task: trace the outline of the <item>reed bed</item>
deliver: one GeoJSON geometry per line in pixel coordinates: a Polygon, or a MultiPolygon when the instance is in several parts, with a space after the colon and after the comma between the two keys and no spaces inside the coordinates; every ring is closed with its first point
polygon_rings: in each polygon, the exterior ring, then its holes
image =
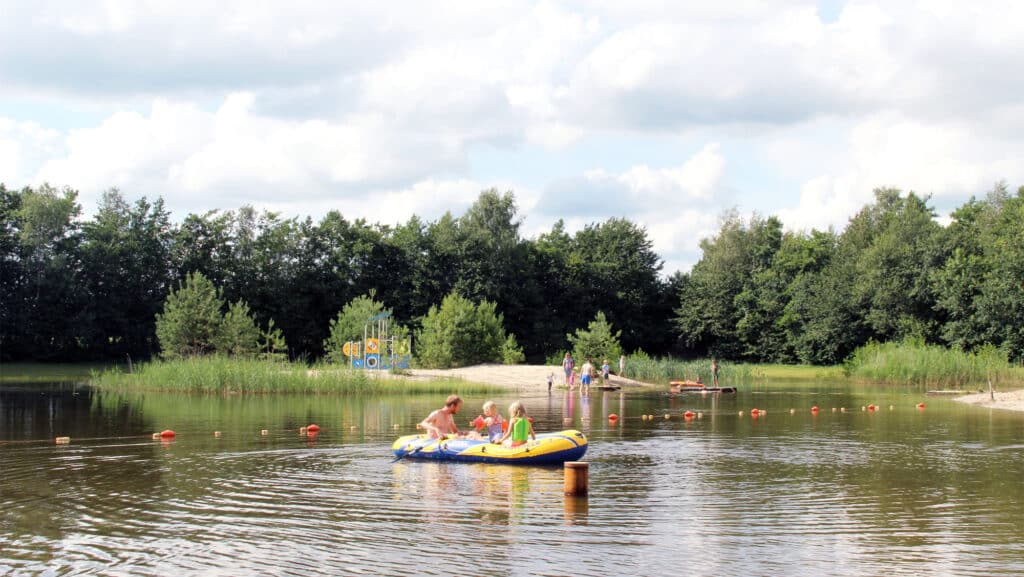
{"type": "Polygon", "coordinates": [[[322,394],[445,393],[491,393],[501,388],[493,385],[466,382],[460,379],[438,379],[426,381],[413,381],[384,373],[375,373],[334,365],[321,365],[311,368],[304,364],[211,356],[169,361],[155,361],[137,364],[131,373],[120,370],[110,370],[92,373],[91,383],[99,388],[121,390],[142,390],[215,394],[261,394],[265,393],[322,394]]]}
{"type": "MultiPolygon", "coordinates": [[[[626,376],[633,379],[649,383],[666,384],[672,380],[692,380],[697,381],[698,377],[706,384],[712,384],[710,359],[684,360],[667,357],[654,359],[643,354],[638,354],[628,357],[626,368],[626,376]]],[[[754,366],[745,364],[734,364],[719,360],[719,384],[723,385],[727,383],[731,385],[748,381],[754,377],[754,366]]]]}
{"type": "Polygon", "coordinates": [[[995,347],[986,346],[975,353],[912,341],[899,343],[869,343],[857,349],[844,366],[844,373],[854,379],[892,384],[911,384],[948,389],[977,388],[983,386],[1019,381],[1020,371],[1008,362],[1005,354],[995,347]]]}

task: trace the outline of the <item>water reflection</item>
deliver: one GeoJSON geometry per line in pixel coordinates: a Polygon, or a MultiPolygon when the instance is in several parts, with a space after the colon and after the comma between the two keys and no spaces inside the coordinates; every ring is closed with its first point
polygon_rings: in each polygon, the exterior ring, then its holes
{"type": "Polygon", "coordinates": [[[733,396],[679,396],[631,391],[498,396],[499,407],[522,396],[540,431],[576,426],[589,435],[590,497],[565,497],[561,467],[519,467],[392,460],[388,447],[395,436],[407,433],[440,399],[432,397],[215,397],[107,394],[59,389],[0,394],[0,574],[174,574],[291,575],[364,573],[397,575],[508,574],[649,575],[674,571],[685,551],[687,574],[745,575],[750,572],[795,575],[1024,574],[1019,545],[1024,537],[1024,418],[936,401],[924,413],[913,408],[917,400],[909,391],[794,390],[783,393],[746,392],[733,396]],[[169,444],[149,438],[150,432],[173,427],[179,435],[169,444]],[[858,407],[857,411],[810,414],[812,405],[858,407]],[[73,430],[71,445],[53,445],[52,436],[73,430]],[[318,435],[298,435],[299,428],[314,422],[323,427],[318,435]],[[858,409],[869,402],[895,409],[871,413],[858,409]],[[683,420],[684,410],[702,411],[704,419],[683,420]],[[769,412],[755,421],[748,414],[754,405],[769,412]]]}

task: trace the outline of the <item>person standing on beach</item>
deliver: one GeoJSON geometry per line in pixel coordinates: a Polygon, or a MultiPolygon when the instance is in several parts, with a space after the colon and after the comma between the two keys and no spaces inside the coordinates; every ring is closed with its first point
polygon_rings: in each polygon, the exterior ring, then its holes
{"type": "Polygon", "coordinates": [[[563,370],[565,379],[565,385],[568,386],[572,385],[571,380],[573,375],[574,367],[574,362],[572,357],[570,353],[567,351],[563,360],[562,365],[563,370]]]}
{"type": "Polygon", "coordinates": [[[712,382],[714,387],[719,387],[719,365],[716,357],[712,357],[711,364],[712,382]]]}
{"type": "Polygon", "coordinates": [[[619,373],[618,373],[620,377],[625,378],[626,355],[622,354],[619,360],[619,373]]]}

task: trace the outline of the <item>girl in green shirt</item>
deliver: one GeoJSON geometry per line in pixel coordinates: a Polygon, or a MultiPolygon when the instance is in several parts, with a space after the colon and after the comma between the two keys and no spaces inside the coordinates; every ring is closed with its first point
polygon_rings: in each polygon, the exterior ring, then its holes
{"type": "Polygon", "coordinates": [[[528,417],[524,406],[518,400],[511,404],[509,409],[510,421],[508,429],[497,443],[501,444],[509,440],[508,446],[514,447],[526,444],[529,439],[536,439],[532,425],[532,421],[528,417]]]}

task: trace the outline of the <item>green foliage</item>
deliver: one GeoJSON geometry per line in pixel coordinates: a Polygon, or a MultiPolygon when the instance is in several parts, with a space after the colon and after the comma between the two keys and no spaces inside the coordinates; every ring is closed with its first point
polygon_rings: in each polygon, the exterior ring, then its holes
{"type": "Polygon", "coordinates": [[[280,329],[276,327],[273,319],[269,319],[267,331],[261,331],[260,340],[260,358],[265,360],[282,361],[287,358],[287,345],[284,336],[280,329]]]}
{"type": "MultiPolygon", "coordinates": [[[[641,351],[627,357],[627,372],[631,378],[653,384],[666,384],[672,380],[695,380],[699,378],[706,383],[711,383],[711,370],[710,359],[686,360],[675,359],[670,357],[653,358],[641,351]]],[[[728,384],[734,386],[750,382],[754,377],[755,366],[744,364],[734,364],[726,362],[720,360],[720,376],[719,381],[721,385],[728,384]]]]}
{"type": "Polygon", "coordinates": [[[212,282],[199,272],[188,274],[185,284],[168,296],[162,313],[157,315],[156,331],[160,342],[163,358],[169,360],[199,356],[215,353],[235,357],[254,357],[258,355],[265,359],[283,359],[286,346],[284,337],[271,318],[266,332],[261,330],[253,318],[248,304],[243,301],[231,303],[226,312],[221,312],[224,306],[220,291],[212,282]]]}
{"type": "MultiPolygon", "coordinates": [[[[503,316],[497,313],[495,304],[485,301],[475,306],[472,301],[453,292],[444,299],[440,307],[431,307],[423,321],[417,339],[417,358],[424,367],[445,368],[492,362],[503,362],[508,358],[505,353],[507,337],[503,325],[503,316]]],[[[518,348],[513,339],[511,347],[518,348]]],[[[518,356],[511,352],[513,358],[518,356]]]]}
{"type": "Polygon", "coordinates": [[[470,383],[459,380],[438,380],[426,382],[411,382],[361,370],[355,370],[333,366],[309,368],[305,364],[285,363],[249,358],[228,358],[218,355],[141,363],[132,374],[116,371],[92,372],[91,384],[104,389],[166,391],[217,394],[253,394],[276,393],[315,394],[371,394],[391,392],[412,393],[490,393],[498,389],[493,386],[470,383]]]}
{"type": "Polygon", "coordinates": [[[510,333],[506,337],[502,345],[501,356],[503,364],[513,365],[514,364],[522,364],[525,360],[525,356],[514,335],[510,333]]]}
{"type": "Polygon", "coordinates": [[[344,343],[363,340],[365,336],[364,331],[366,323],[372,318],[382,313],[391,314],[391,310],[386,308],[384,304],[374,299],[375,293],[357,297],[348,303],[344,307],[330,323],[330,336],[325,340],[323,345],[325,356],[330,362],[344,363],[346,359],[343,351],[344,343]]]}
{"type": "Polygon", "coordinates": [[[240,301],[231,304],[223,317],[215,339],[215,349],[220,352],[232,356],[250,357],[255,355],[260,345],[262,333],[250,315],[250,309],[246,303],[240,301]]]}
{"type": "Polygon", "coordinates": [[[713,353],[732,358],[757,357],[764,353],[759,347],[762,340],[762,332],[773,327],[783,305],[768,302],[766,296],[759,296],[767,290],[758,286],[757,282],[778,288],[773,275],[767,274],[782,240],[782,223],[775,217],[763,219],[755,215],[746,224],[734,210],[723,216],[721,232],[714,237],[700,242],[704,255],[681,286],[680,306],[676,311],[676,326],[687,346],[702,353],[713,353]]]}
{"type": "Polygon", "coordinates": [[[928,344],[917,338],[898,343],[883,343],[871,342],[858,348],[844,366],[844,373],[851,377],[870,381],[897,384],[913,384],[931,387],[952,388],[977,388],[990,382],[994,385],[1014,379],[1013,369],[1003,352],[991,345],[981,348],[975,353],[928,344]]]}
{"type": "Polygon", "coordinates": [[[538,360],[572,347],[568,338],[602,310],[624,349],[763,362],[840,363],[865,342],[915,338],[972,352],[995,345],[1014,363],[1024,358],[1024,188],[1013,193],[1001,182],[981,200],[973,200],[954,211],[952,225],[938,226],[928,198],[884,188],[838,233],[831,231],[785,232],[779,219],[725,213],[719,232],[702,242],[703,256],[690,272],[661,277],[661,262],[644,228],[619,217],[587,224],[571,235],[561,221],[535,239],[521,238],[521,219],[512,192],[484,191],[464,214],[389,226],[349,220],[335,210],[319,220],[290,218],[248,207],[188,216],[173,226],[161,199],[128,201],[115,188],[104,193],[94,218],[81,218],[76,190],[46,185],[13,191],[0,184],[0,361],[146,358],[158,351],[157,316],[183,330],[188,321],[164,307],[172,288],[198,272],[220,289],[219,300],[248,306],[247,314],[221,316],[234,344],[212,341],[210,335],[169,355],[225,349],[251,356],[252,327],[261,327],[256,353],[264,358],[315,358],[338,353],[331,334],[345,305],[364,295],[391,305],[394,322],[419,331],[431,310],[453,291],[503,313],[495,337],[482,343],[424,333],[439,364],[465,363],[468,358],[498,361],[538,360]]]}
{"type": "Polygon", "coordinates": [[[188,275],[185,284],[168,296],[162,313],[157,315],[156,331],[160,344],[162,355],[165,359],[172,359],[202,355],[215,351],[221,338],[223,300],[219,289],[201,273],[195,272],[188,275]]]}
{"type": "Polygon", "coordinates": [[[616,362],[623,351],[619,341],[621,335],[621,331],[614,332],[604,313],[599,311],[594,320],[589,323],[587,329],[578,329],[574,335],[566,335],[573,348],[573,357],[581,363],[584,359],[591,358],[599,366],[602,359],[608,358],[610,362],[616,362]]]}

